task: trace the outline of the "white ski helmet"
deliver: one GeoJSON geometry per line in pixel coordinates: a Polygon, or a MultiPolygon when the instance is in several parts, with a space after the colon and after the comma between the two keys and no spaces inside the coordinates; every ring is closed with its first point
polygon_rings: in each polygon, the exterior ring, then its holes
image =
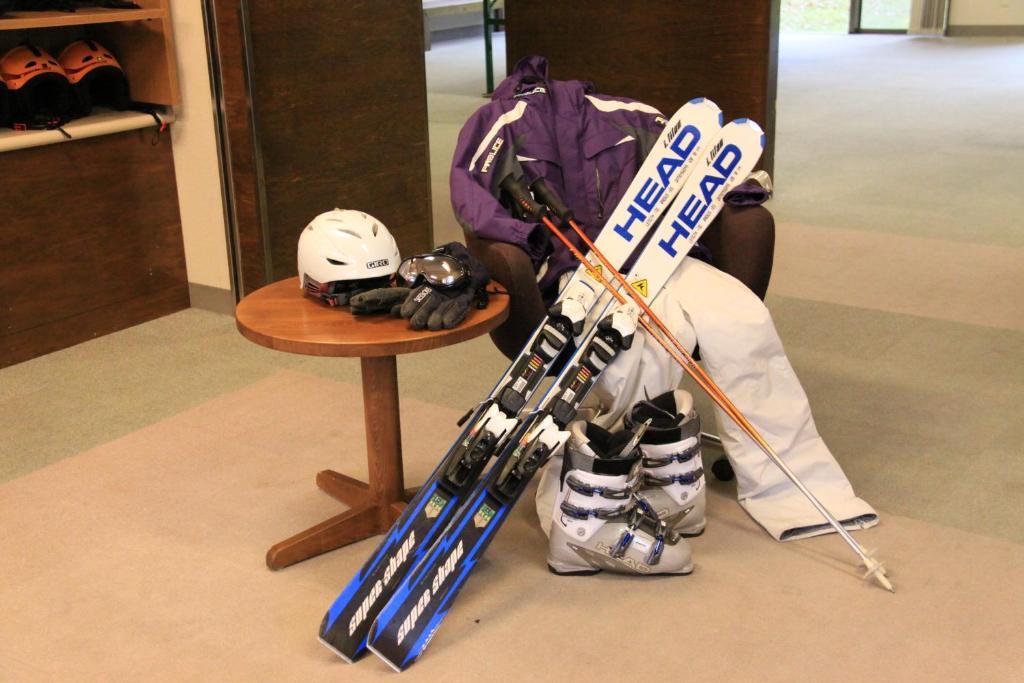
{"type": "Polygon", "coordinates": [[[298,245],[298,271],[300,278],[300,288],[332,305],[345,304],[352,290],[363,290],[388,286],[389,277],[397,271],[400,259],[397,243],[382,222],[364,212],[336,208],[315,217],[300,234],[298,245]]]}

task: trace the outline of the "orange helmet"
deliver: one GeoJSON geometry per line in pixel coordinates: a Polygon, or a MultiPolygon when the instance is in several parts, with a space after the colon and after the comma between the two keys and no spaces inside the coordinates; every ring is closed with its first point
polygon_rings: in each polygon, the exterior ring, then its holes
{"type": "Polygon", "coordinates": [[[47,52],[37,47],[26,43],[9,50],[0,60],[0,74],[8,89],[12,91],[19,90],[37,77],[50,73],[57,73],[67,81],[66,74],[56,60],[47,52]]]}
{"type": "Polygon", "coordinates": [[[109,50],[93,40],[86,39],[74,42],[65,47],[60,54],[59,61],[71,84],[74,97],[74,115],[79,116],[87,115],[95,104],[119,110],[127,109],[130,103],[128,83],[120,63],[109,50]]]}
{"type": "Polygon", "coordinates": [[[70,86],[65,72],[54,58],[42,49],[29,44],[22,44],[10,50],[0,58],[0,77],[8,89],[12,121],[26,125],[42,123],[56,125],[65,120],[70,108],[70,86]]]}

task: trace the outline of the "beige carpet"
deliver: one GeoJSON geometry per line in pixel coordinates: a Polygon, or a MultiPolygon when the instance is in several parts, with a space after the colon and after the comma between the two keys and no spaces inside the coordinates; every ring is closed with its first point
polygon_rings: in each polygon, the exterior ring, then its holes
{"type": "MultiPolygon", "coordinates": [[[[395,676],[375,657],[347,666],[316,642],[316,631],[324,610],[372,549],[372,539],[274,574],[262,564],[269,544],[338,511],[337,503],[313,487],[314,471],[328,466],[362,477],[366,474],[357,386],[287,371],[0,486],[0,680],[367,680],[395,676]],[[314,396],[320,406],[337,406],[332,415],[314,415],[308,409],[314,396]]],[[[427,653],[404,678],[527,680],[553,679],[736,680],[1019,680],[1023,672],[1024,547],[891,515],[863,538],[887,559],[898,591],[894,596],[857,581],[847,550],[833,537],[782,545],[769,540],[721,490],[711,496],[709,531],[695,542],[697,570],[687,578],[555,578],[544,569],[545,545],[526,498],[466,588],[427,653]]],[[[458,411],[408,399],[403,406],[409,482],[421,479],[456,431],[458,411]]]]}

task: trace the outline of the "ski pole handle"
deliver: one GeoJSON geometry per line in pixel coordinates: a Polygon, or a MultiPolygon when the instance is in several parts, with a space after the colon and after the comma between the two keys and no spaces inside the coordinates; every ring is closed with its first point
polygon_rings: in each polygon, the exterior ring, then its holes
{"type": "Polygon", "coordinates": [[[572,211],[548,185],[543,178],[538,178],[529,186],[537,200],[544,204],[561,220],[563,224],[567,224],[575,219],[572,211]]]}
{"type": "Polygon", "coordinates": [[[503,190],[507,192],[521,209],[536,222],[543,222],[544,218],[550,215],[548,208],[534,200],[532,196],[522,180],[517,180],[511,174],[499,184],[503,190]]]}

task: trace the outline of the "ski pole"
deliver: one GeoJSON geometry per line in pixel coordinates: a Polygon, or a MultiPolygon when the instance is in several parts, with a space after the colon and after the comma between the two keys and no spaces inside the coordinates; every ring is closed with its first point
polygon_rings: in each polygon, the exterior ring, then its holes
{"type": "MultiPolygon", "coordinates": [[[[619,271],[612,266],[576,222],[571,213],[554,195],[541,179],[532,185],[540,198],[552,200],[556,206],[564,211],[564,218],[588,248],[626,291],[647,317],[639,319],[643,327],[748,436],[808,500],[860,558],[867,571],[863,578],[871,577],[890,592],[894,592],[894,588],[886,576],[883,565],[874,559],[803,483],[727,396],[695,361],[667,327],[628,283],[619,271]],[[651,324],[657,326],[661,334],[656,333],[651,324]]],[[[534,213],[545,225],[587,269],[593,277],[602,283],[621,304],[625,302],[619,290],[615,289],[551,220],[542,205],[541,210],[534,213]]],[[[518,187],[512,197],[523,204],[522,188],[518,187]]],[[[529,208],[528,202],[523,208],[529,208]]]]}

